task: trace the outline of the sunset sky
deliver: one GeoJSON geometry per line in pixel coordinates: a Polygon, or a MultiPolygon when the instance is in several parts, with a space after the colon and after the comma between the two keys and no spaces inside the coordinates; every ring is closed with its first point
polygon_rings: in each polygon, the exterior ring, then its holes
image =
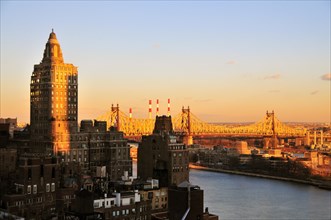
{"type": "Polygon", "coordinates": [[[34,64],[40,63],[49,34],[53,27],[61,46],[65,62],[78,66],[79,92],[79,119],[93,119],[109,110],[112,103],[119,103],[121,111],[127,113],[132,106],[134,117],[146,118],[148,114],[148,100],[153,99],[153,111],[155,111],[155,99],[160,99],[160,112],[166,114],[167,98],[171,98],[171,110],[173,115],[179,114],[182,106],[190,106],[193,113],[201,119],[208,122],[252,122],[260,120],[267,110],[274,110],[280,121],[331,122],[330,31],[330,1],[155,1],[45,1],[1,1],[1,117],[17,117],[19,122],[29,122],[29,103],[30,79],[34,64]]]}

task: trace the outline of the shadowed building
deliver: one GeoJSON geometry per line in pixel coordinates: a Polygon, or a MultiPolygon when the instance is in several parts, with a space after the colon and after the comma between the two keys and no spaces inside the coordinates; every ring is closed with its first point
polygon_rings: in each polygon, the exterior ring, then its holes
{"type": "Polygon", "coordinates": [[[152,135],[142,137],[142,142],[138,149],[138,176],[143,179],[153,178],[154,179],[159,179],[160,187],[164,187],[172,185],[177,185],[186,180],[187,181],[189,180],[188,157],[188,151],[185,144],[179,142],[177,137],[174,132],[172,127],[171,116],[157,116],[156,118],[154,130],[152,135]]]}
{"type": "Polygon", "coordinates": [[[15,188],[9,189],[7,194],[2,197],[2,208],[13,214],[22,216],[28,219],[50,219],[56,216],[56,191],[58,187],[58,162],[56,158],[43,155],[26,154],[26,155],[21,156],[18,163],[17,178],[14,184],[15,188]]]}

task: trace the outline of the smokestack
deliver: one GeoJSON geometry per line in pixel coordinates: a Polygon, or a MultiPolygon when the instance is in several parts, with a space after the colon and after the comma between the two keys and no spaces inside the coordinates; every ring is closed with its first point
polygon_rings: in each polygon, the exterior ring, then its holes
{"type": "Polygon", "coordinates": [[[129,108],[129,117],[131,120],[132,116],[132,108],[129,108]]]}
{"type": "Polygon", "coordinates": [[[156,102],[156,116],[159,116],[159,99],[157,99],[156,102]]]}
{"type": "Polygon", "coordinates": [[[170,99],[168,97],[168,104],[167,115],[170,116],[170,99]]]}
{"type": "Polygon", "coordinates": [[[149,100],[149,116],[148,116],[150,120],[152,117],[152,100],[149,100]]]}

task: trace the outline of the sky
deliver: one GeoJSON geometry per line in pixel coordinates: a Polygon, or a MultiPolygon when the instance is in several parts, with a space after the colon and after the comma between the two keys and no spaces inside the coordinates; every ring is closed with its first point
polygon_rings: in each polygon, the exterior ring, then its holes
{"type": "Polygon", "coordinates": [[[78,67],[79,99],[79,119],[93,119],[109,111],[111,104],[119,104],[122,111],[128,114],[130,106],[133,110],[133,117],[148,118],[148,99],[153,100],[153,110],[155,114],[155,100],[160,99],[160,114],[167,114],[167,98],[171,99],[171,115],[177,115],[183,106],[190,106],[191,112],[203,121],[210,122],[255,122],[261,120],[267,110],[274,110],[278,119],[285,122],[331,122],[330,1],[44,1],[1,1],[1,110],[0,117],[17,117],[19,122],[30,122],[29,106],[30,80],[34,64],[40,63],[49,34],[53,27],[61,46],[65,63],[71,63],[78,67]]]}

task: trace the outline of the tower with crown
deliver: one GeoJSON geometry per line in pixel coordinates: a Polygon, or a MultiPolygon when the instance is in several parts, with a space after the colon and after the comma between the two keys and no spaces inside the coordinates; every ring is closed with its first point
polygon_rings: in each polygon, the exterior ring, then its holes
{"type": "Polygon", "coordinates": [[[34,69],[31,77],[30,92],[30,112],[31,146],[34,151],[43,152],[49,152],[68,151],[70,147],[70,134],[77,132],[78,98],[78,74],[77,67],[72,64],[64,63],[61,47],[53,30],[52,31],[46,44],[42,60],[39,64],[34,65],[34,69]]]}

